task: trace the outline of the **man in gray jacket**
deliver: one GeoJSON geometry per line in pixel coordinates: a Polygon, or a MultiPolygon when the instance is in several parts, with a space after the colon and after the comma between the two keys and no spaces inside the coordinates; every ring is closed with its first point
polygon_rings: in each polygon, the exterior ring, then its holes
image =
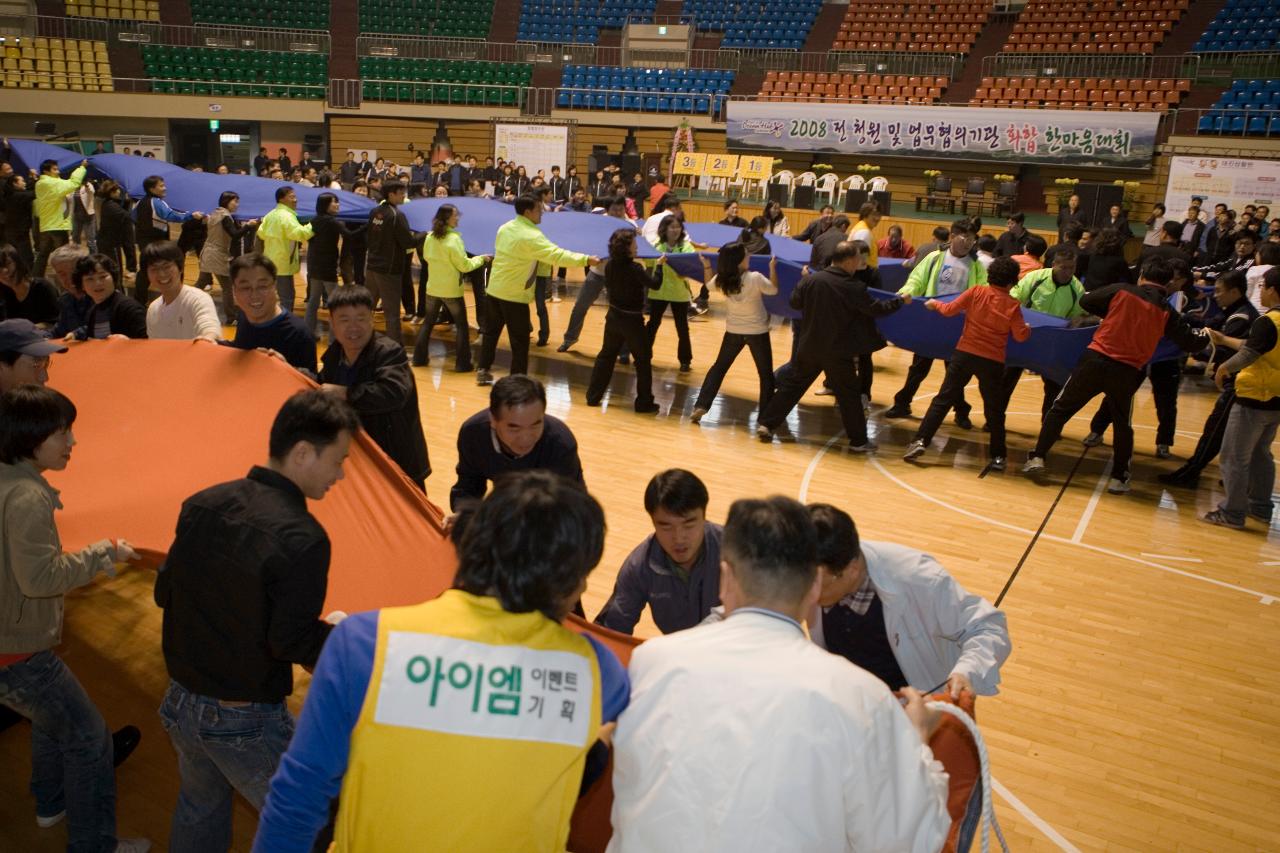
{"type": "Polygon", "coordinates": [[[931,556],[904,546],[880,542],[861,542],[851,516],[830,504],[810,504],[808,510],[818,532],[818,555],[822,587],[818,605],[808,622],[812,641],[880,677],[893,691],[909,686],[928,694],[945,686],[954,699],[964,690],[977,695],[996,694],[1000,667],[1011,651],[1005,614],[981,597],[967,592],[931,556]]]}

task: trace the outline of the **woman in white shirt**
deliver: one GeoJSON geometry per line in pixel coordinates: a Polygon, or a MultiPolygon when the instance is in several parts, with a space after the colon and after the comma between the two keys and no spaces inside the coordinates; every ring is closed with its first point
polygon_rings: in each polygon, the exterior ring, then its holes
{"type": "Polygon", "coordinates": [[[762,296],[778,294],[777,257],[771,257],[768,277],[748,269],[750,256],[741,242],[731,242],[721,247],[718,255],[716,285],[727,298],[726,329],[716,361],[706,375],[692,414],[692,423],[699,423],[714,401],[726,374],[744,347],[749,348],[759,376],[759,411],[763,411],[775,391],[770,336],[770,320],[762,296]]]}
{"type": "Polygon", "coordinates": [[[778,236],[789,236],[789,222],[782,210],[781,204],[776,201],[768,201],[765,206],[763,213],[768,233],[778,236]]]}

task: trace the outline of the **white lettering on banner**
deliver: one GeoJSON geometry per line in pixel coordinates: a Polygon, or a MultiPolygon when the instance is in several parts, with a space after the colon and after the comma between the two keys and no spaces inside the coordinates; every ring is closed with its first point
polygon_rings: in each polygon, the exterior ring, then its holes
{"type": "Polygon", "coordinates": [[[466,640],[413,632],[389,631],[375,717],[377,723],[453,734],[501,739],[535,741],[581,746],[587,741],[594,687],[590,661],[574,653],[530,649],[518,646],[490,645],[466,640]]]}

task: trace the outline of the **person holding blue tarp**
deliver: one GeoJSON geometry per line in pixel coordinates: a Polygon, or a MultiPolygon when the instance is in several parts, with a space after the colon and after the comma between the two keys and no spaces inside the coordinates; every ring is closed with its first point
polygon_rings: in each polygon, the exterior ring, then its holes
{"type": "Polygon", "coordinates": [[[204,218],[204,213],[176,211],[164,201],[167,190],[164,177],[153,175],[143,181],[144,196],[132,211],[136,225],[135,233],[139,262],[139,269],[134,284],[134,299],[145,306],[149,301],[149,273],[146,263],[142,262],[145,250],[150,244],[161,241],[168,241],[170,237],[167,223],[183,223],[191,220],[204,218]]]}
{"type": "Polygon", "coordinates": [[[291,186],[282,186],[275,193],[276,207],[264,217],[258,228],[258,237],[263,243],[262,254],[271,259],[277,270],[276,286],[281,305],[288,314],[293,312],[295,300],[295,276],[300,269],[300,244],[311,239],[313,235],[312,225],[302,225],[297,218],[297,194],[291,186]]]}
{"type": "MultiPolygon", "coordinates": [[[[914,266],[907,282],[898,293],[903,296],[934,298],[959,293],[971,287],[986,284],[986,268],[969,253],[977,239],[969,219],[959,219],[951,226],[949,243],[946,247],[935,250],[914,266]]],[[[917,354],[913,356],[904,385],[895,396],[893,404],[883,415],[888,418],[905,418],[911,416],[911,403],[920,386],[931,370],[934,360],[917,354]]],[[[964,429],[972,429],[970,417],[971,407],[961,395],[955,405],[954,423],[964,429]]]]}

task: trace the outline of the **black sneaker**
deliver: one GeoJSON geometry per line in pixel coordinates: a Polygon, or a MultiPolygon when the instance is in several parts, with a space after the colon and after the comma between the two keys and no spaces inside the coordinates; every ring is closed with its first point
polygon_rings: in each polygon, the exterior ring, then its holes
{"type": "Polygon", "coordinates": [[[660,406],[655,402],[641,403],[637,402],[634,407],[636,413],[643,414],[652,414],[660,412],[660,406]]]}
{"type": "Polygon", "coordinates": [[[576,342],[570,341],[565,341],[557,348],[557,352],[562,353],[568,352],[572,348],[576,342]]]}
{"type": "Polygon", "coordinates": [[[968,414],[963,414],[956,413],[953,418],[955,425],[965,430],[972,430],[974,427],[973,423],[968,414]]]}
{"type": "Polygon", "coordinates": [[[691,362],[682,362],[679,367],[679,372],[686,373],[691,371],[691,362]]]}
{"type": "Polygon", "coordinates": [[[901,407],[895,404],[882,413],[885,418],[907,418],[911,417],[911,411],[909,407],[901,407]]]}

